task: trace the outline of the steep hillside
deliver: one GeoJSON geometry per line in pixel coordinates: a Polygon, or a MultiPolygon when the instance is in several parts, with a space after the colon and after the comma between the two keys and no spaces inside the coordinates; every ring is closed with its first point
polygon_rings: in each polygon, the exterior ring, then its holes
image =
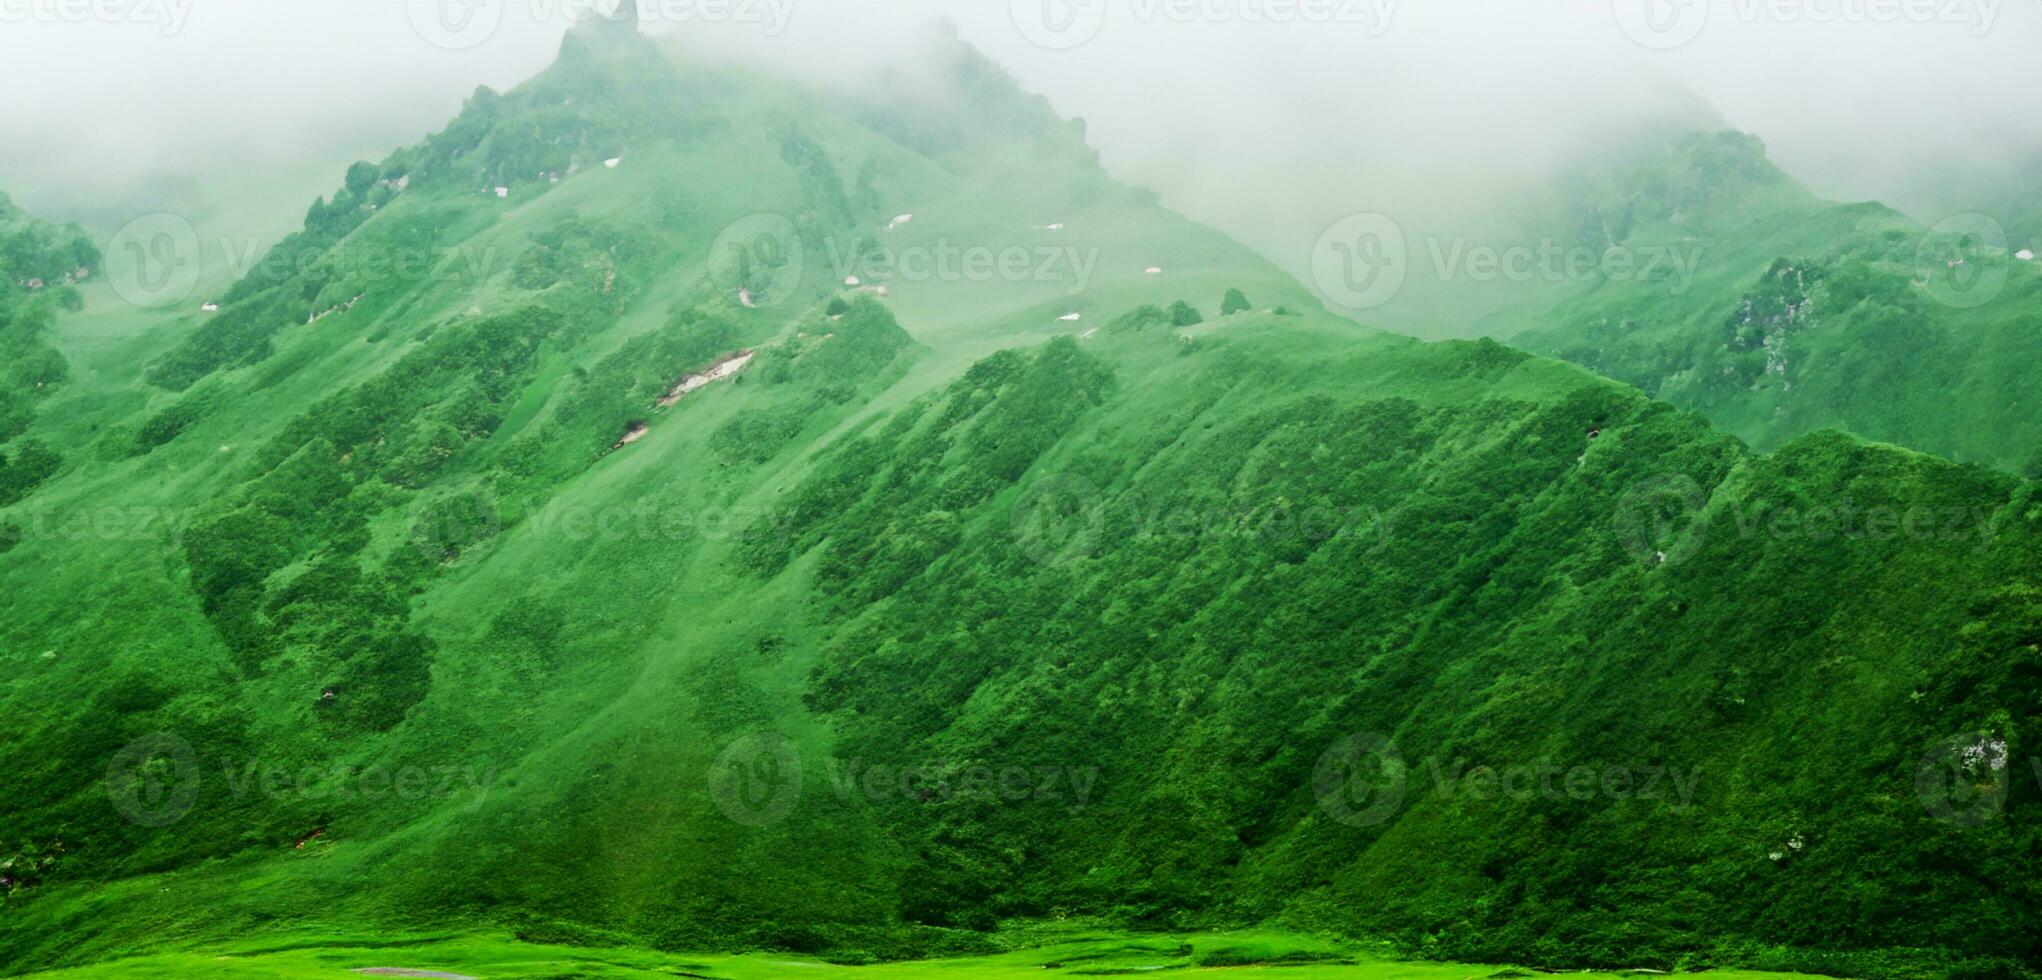
{"type": "Polygon", "coordinates": [[[1569,242],[1635,256],[1641,268],[1662,252],[1691,259],[1694,272],[1596,281],[1521,306],[1494,321],[1491,332],[1527,349],[1564,358],[1641,387],[1652,396],[1701,413],[1762,449],[1773,449],[1805,433],[1832,427],[1942,455],[2020,470],[2042,465],[2042,405],[2030,380],[2042,361],[2042,268],[2015,255],[2027,247],[1983,216],[1958,217],[1929,230],[1880,205],[1841,205],[1816,200],[1770,164],[1755,138],[1727,133],[1692,137],[1640,162],[1596,173],[1557,195],[1573,206],[1549,226],[1565,229],[1569,242]]]}
{"type": "MultiPolygon", "coordinates": [[[[56,392],[69,375],[69,363],[48,341],[56,312],[81,307],[77,284],[92,278],[101,262],[99,252],[77,227],[57,227],[22,212],[0,193],[0,352],[6,355],[0,365],[0,507],[19,501],[54,472],[61,457],[44,441],[20,438],[30,429],[40,404],[56,392]]],[[[0,523],[0,551],[19,540],[19,529],[0,523]]]]}
{"type": "MultiPolygon", "coordinates": [[[[1404,955],[1615,967],[1724,965],[1918,974],[2038,960],[2035,793],[2022,777],[2036,725],[2042,506],[2032,481],[1828,434],[1763,455],[1628,387],[1490,342],[1425,344],[1355,328],[1250,252],[1106,177],[1073,125],[955,44],[931,55],[939,80],[834,96],[696,64],[621,32],[581,30],[549,72],[510,93],[480,92],[447,130],[378,164],[363,164],[221,308],[135,337],[31,426],[67,463],[1,518],[24,529],[1,563],[1,763],[20,785],[0,806],[0,962],[10,974],[168,948],[507,929],[528,943],[825,953],[844,961],[1003,949],[1050,922],[1182,931],[1260,923],[1382,942],[1404,955]]],[[[1188,965],[1189,946],[1125,968],[1188,965]]]]}

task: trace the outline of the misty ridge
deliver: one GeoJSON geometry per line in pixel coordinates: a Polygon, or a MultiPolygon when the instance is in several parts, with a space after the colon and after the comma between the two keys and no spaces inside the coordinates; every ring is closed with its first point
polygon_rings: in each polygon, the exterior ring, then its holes
{"type": "MultiPolygon", "coordinates": [[[[1662,32],[1641,17],[1653,4],[1522,5],[1327,1],[1296,2],[995,3],[634,0],[644,26],[704,60],[733,60],[853,89],[920,71],[932,26],[943,21],[1067,115],[1084,118],[1109,167],[1194,217],[1216,223],[1301,275],[1318,234],[1351,211],[1387,213],[1412,237],[1464,238],[1502,248],[1540,244],[1495,221],[1565,172],[1620,152],[1643,131],[1733,128],[1757,134],[1787,171],[1831,200],[1882,200],[1929,224],[1960,211],[2007,212],[2042,171],[2042,121],[2022,109],[2032,90],[2030,56],[2042,34],[2042,4],[2002,0],[1849,0],[1809,5],[1744,0],[1672,4],[1662,32]]],[[[479,81],[504,89],[544,65],[570,24],[615,0],[391,4],[371,15],[342,3],[299,4],[287,16],[248,1],[7,0],[0,20],[0,177],[17,201],[108,234],[136,216],[163,209],[198,217],[220,212],[229,187],[260,184],[263,200],[229,206],[222,234],[257,232],[272,242],[345,163],[420,137],[453,111],[479,81]],[[70,40],[93,42],[86,59],[54,56],[70,40]],[[202,49],[240,51],[233,60],[194,57],[202,49]]]]}

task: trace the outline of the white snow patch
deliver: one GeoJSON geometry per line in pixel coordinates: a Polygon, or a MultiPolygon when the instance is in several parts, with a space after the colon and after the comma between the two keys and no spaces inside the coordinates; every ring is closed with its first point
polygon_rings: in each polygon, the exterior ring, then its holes
{"type": "Polygon", "coordinates": [[[680,380],[658,403],[659,408],[669,408],[687,395],[710,384],[734,376],[756,357],[756,351],[746,350],[728,356],[701,372],[689,375],[680,380]]]}
{"type": "Polygon", "coordinates": [[[650,427],[642,422],[637,422],[632,424],[625,434],[612,446],[613,451],[635,443],[650,434],[650,427]]]}
{"type": "Polygon", "coordinates": [[[611,158],[604,161],[604,165],[606,168],[615,169],[621,162],[621,157],[617,158],[611,158]]]}
{"type": "Polygon", "coordinates": [[[1160,275],[1164,270],[1159,266],[1149,266],[1144,271],[1146,275],[1160,275]]]}
{"type": "Polygon", "coordinates": [[[903,214],[894,217],[885,230],[891,231],[896,229],[911,222],[914,218],[914,214],[903,214]]]}
{"type": "Polygon", "coordinates": [[[1082,314],[1078,313],[1071,313],[1058,318],[1060,322],[1075,322],[1082,320],[1082,314]]]}

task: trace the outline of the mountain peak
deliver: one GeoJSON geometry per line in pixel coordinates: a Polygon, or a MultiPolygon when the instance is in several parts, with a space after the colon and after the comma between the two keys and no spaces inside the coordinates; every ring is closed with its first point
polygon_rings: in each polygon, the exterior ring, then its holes
{"type": "Polygon", "coordinates": [[[643,40],[636,0],[617,0],[616,5],[607,11],[593,5],[581,18],[563,40],[562,55],[577,45],[584,45],[598,49],[625,47],[643,40]]]}
{"type": "Polygon", "coordinates": [[[1736,227],[1775,209],[1815,203],[1816,197],[1770,160],[1763,140],[1748,133],[1728,129],[1654,136],[1627,149],[1615,151],[1583,167],[1564,192],[1571,213],[1567,223],[1584,240],[1612,245],[1630,241],[1638,229],[1677,229],[1682,236],[1701,235],[1736,227]]]}

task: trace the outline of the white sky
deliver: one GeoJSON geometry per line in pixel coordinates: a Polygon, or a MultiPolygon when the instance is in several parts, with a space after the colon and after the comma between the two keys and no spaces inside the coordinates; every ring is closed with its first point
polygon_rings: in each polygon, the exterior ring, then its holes
{"type": "MultiPolygon", "coordinates": [[[[1672,90],[1690,90],[1732,125],[1762,135],[1782,164],[1829,196],[1935,208],[1933,190],[2041,148],[2042,0],[1077,0],[640,0],[665,6],[674,29],[708,50],[770,61],[829,81],[896,55],[918,24],[940,16],[1069,115],[1082,115],[1118,174],[1159,188],[1172,203],[1254,240],[1253,218],[1275,210],[1364,206],[1387,196],[1447,199],[1567,149],[1580,129],[1673,104],[1672,90]],[[1099,1],[1109,4],[1095,37],[1065,51],[1038,46],[1017,25],[1070,6],[1079,15],[1099,1]],[[1707,4],[1707,22],[1693,40],[1669,52],[1640,46],[1621,28],[1657,6],[1678,32],[1683,4],[1707,4]],[[1388,19],[1325,22],[1295,8],[1362,11],[1390,2],[1388,19]]],[[[0,0],[0,187],[26,203],[73,211],[152,193],[150,179],[173,173],[287,192],[289,221],[355,157],[378,157],[441,126],[478,83],[505,89],[548,63],[567,24],[561,0],[0,0]],[[486,41],[461,51],[430,44],[412,22],[438,2],[495,4],[503,22],[486,41]]]]}

